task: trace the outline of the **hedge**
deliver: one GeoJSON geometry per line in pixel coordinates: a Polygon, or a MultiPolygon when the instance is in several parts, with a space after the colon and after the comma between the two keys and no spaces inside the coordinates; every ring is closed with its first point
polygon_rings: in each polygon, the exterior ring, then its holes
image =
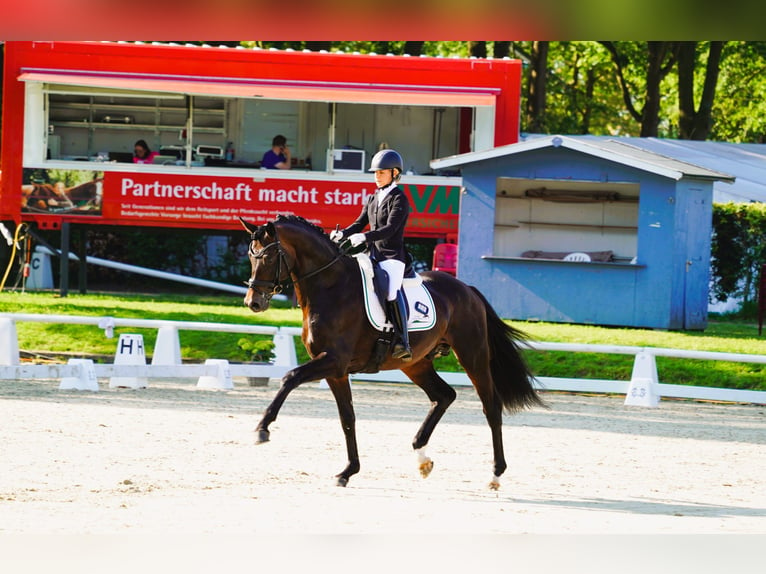
{"type": "Polygon", "coordinates": [[[766,263],[766,203],[727,203],[713,205],[713,230],[711,250],[711,276],[712,280],[710,298],[725,301],[731,297],[740,297],[743,301],[743,306],[757,299],[761,264],[766,263]]]}

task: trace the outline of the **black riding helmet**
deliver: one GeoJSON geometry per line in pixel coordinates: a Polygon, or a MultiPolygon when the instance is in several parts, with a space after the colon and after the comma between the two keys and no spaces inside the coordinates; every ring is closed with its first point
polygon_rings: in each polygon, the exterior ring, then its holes
{"type": "Polygon", "coordinates": [[[392,149],[385,149],[376,153],[371,160],[371,165],[368,171],[373,171],[389,169],[397,169],[399,173],[392,173],[394,181],[398,181],[403,170],[403,160],[399,153],[392,149]]]}

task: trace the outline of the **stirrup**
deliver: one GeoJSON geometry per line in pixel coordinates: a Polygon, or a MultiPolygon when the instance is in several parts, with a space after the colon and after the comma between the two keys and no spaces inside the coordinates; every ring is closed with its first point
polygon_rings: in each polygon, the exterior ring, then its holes
{"type": "Polygon", "coordinates": [[[412,355],[411,350],[401,343],[396,343],[393,348],[392,353],[392,358],[399,359],[405,361],[412,361],[412,355]]]}

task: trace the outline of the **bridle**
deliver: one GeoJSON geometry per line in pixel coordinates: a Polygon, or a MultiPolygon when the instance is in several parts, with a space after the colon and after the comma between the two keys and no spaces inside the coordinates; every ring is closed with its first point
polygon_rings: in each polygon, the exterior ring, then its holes
{"type": "Polygon", "coordinates": [[[270,248],[276,247],[278,252],[275,277],[273,281],[259,280],[252,277],[245,282],[247,288],[256,290],[269,300],[275,295],[283,292],[283,284],[289,280],[290,276],[290,271],[281,244],[278,240],[268,245],[257,251],[252,251],[252,242],[256,240],[256,235],[254,232],[251,236],[251,242],[249,250],[250,257],[254,259],[263,259],[270,248]],[[282,269],[283,262],[289,276],[285,279],[281,279],[282,269]],[[263,291],[255,287],[265,288],[270,291],[263,291]]]}
{"type": "Polygon", "coordinates": [[[251,233],[251,242],[249,250],[249,256],[254,259],[263,259],[269,249],[276,247],[278,257],[276,265],[275,276],[272,281],[255,279],[251,277],[245,284],[249,289],[257,290],[268,302],[275,294],[281,294],[285,286],[293,285],[312,277],[327,269],[340,260],[345,253],[341,250],[335,257],[326,264],[300,277],[296,277],[287,260],[286,254],[274,228],[274,234],[275,240],[258,251],[253,251],[252,242],[261,240],[261,235],[258,231],[251,233]],[[283,265],[287,272],[287,278],[281,278],[283,265]],[[257,289],[258,287],[266,290],[257,289]]]}

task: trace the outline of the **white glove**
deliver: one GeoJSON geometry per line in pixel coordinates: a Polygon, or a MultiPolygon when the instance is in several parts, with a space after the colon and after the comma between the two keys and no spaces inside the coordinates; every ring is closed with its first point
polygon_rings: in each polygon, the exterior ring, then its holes
{"type": "Polygon", "coordinates": [[[332,241],[337,243],[341,241],[343,237],[343,232],[339,230],[334,230],[332,231],[331,231],[329,236],[332,241]]]}
{"type": "Polygon", "coordinates": [[[349,240],[352,246],[355,247],[359,246],[361,244],[366,242],[366,239],[365,234],[361,233],[355,233],[357,234],[352,234],[349,238],[349,240]]]}

